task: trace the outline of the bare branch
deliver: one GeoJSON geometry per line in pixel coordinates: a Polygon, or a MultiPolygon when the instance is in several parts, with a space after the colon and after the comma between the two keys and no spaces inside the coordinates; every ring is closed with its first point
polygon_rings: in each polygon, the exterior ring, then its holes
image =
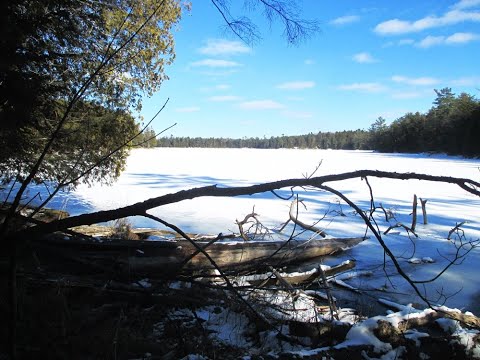
{"type": "Polygon", "coordinates": [[[418,238],[418,235],[412,229],[405,225],[401,223],[397,223],[394,225],[392,225],[387,228],[384,232],[385,235],[389,233],[392,229],[400,227],[404,228],[409,234],[411,232],[414,236],[418,238]]]}
{"type": "MultiPolygon", "coordinates": [[[[324,183],[340,181],[368,176],[401,180],[408,180],[412,179],[454,184],[472,194],[480,196],[480,183],[469,179],[452,177],[412,173],[401,173],[372,170],[359,170],[357,171],[316,177],[309,179],[289,179],[249,186],[224,188],[215,185],[189,189],[151,199],[113,210],[109,210],[80,215],[22,230],[9,236],[19,237],[28,236],[37,237],[47,233],[64,230],[71,227],[82,225],[87,225],[114,220],[118,218],[138,215],[142,216],[145,211],[157,207],[199,197],[229,197],[262,193],[287,187],[290,188],[294,187],[311,186],[322,188],[324,183]]],[[[356,206],[355,209],[362,218],[365,214],[356,206]]]]}
{"type": "Polygon", "coordinates": [[[327,235],[324,230],[318,228],[313,225],[306,224],[299,220],[298,217],[298,204],[300,201],[303,205],[303,202],[298,200],[299,199],[295,199],[291,204],[290,208],[289,215],[290,220],[299,226],[307,230],[309,230],[316,233],[325,238],[327,235]],[[293,211],[295,207],[296,211],[296,215],[293,211]]]}
{"type": "MultiPolygon", "coordinates": [[[[271,25],[276,19],[283,25],[283,34],[289,44],[297,44],[306,39],[319,30],[318,22],[314,20],[307,20],[300,18],[300,13],[299,8],[293,0],[253,0],[249,1],[245,1],[245,8],[253,12],[260,6],[264,17],[271,25]]],[[[225,22],[227,27],[239,38],[243,41],[250,44],[261,38],[257,27],[249,18],[244,16],[236,17],[231,14],[230,9],[230,5],[227,0],[210,0],[220,14],[225,22]]]]}
{"type": "Polygon", "coordinates": [[[463,221],[461,222],[456,224],[456,226],[449,231],[447,238],[449,240],[451,240],[451,237],[454,232],[458,232],[461,227],[462,226],[468,221],[463,221]]]}

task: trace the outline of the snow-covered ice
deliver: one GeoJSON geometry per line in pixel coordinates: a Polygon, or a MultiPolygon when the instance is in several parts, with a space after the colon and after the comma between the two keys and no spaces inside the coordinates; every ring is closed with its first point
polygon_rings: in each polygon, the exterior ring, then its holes
{"type": "MultiPolygon", "coordinates": [[[[99,210],[112,209],[166,194],[196,187],[215,185],[222,187],[242,186],[278,180],[309,176],[321,161],[316,176],[366,169],[451,176],[480,180],[480,160],[442,155],[414,154],[381,154],[369,151],[307,150],[280,149],[274,150],[239,149],[192,149],[157,148],[132,150],[125,171],[113,186],[79,186],[74,193],[63,193],[55,200],[54,205],[63,207],[73,215],[99,210]]],[[[468,241],[480,240],[480,198],[463,190],[456,185],[414,180],[397,180],[369,178],[376,204],[381,205],[395,217],[387,222],[383,213],[378,211],[375,218],[381,231],[398,222],[410,226],[413,194],[427,200],[428,225],[423,225],[423,217],[419,206],[416,238],[400,227],[382,237],[396,257],[404,272],[416,280],[427,280],[436,276],[458,252],[465,253],[469,248],[468,241]],[[451,240],[447,240],[449,231],[463,221],[462,232],[451,236],[451,240]]],[[[242,219],[254,209],[262,223],[271,228],[276,228],[288,219],[290,201],[281,200],[272,193],[230,198],[202,197],[150,210],[152,214],[178,226],[188,232],[212,234],[239,232],[234,220],[242,219]]],[[[325,258],[323,263],[330,266],[349,259],[356,259],[356,272],[374,274],[367,277],[356,277],[344,281],[359,290],[381,289],[394,301],[402,303],[422,301],[397,273],[390,260],[384,264],[384,252],[370,232],[370,238],[352,249],[334,257],[325,258]]],[[[453,265],[434,282],[425,284],[426,293],[434,302],[480,314],[480,296],[477,267],[480,262],[480,251],[474,248],[459,264],[453,265]]],[[[324,228],[328,235],[334,237],[363,236],[367,229],[361,218],[333,194],[311,188],[294,190],[304,202],[307,208],[299,207],[299,217],[303,222],[312,224],[321,219],[317,227],[324,228]]],[[[327,184],[345,195],[363,210],[370,209],[370,193],[365,181],[359,178],[327,184]]],[[[132,221],[137,227],[157,227],[156,223],[149,219],[135,217],[132,221]]],[[[280,196],[287,197],[291,194],[290,188],[277,191],[280,196]]]]}

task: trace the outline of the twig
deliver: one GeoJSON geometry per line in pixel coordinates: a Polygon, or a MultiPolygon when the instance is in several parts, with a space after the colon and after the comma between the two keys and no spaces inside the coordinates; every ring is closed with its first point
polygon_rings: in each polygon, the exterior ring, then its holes
{"type": "Polygon", "coordinates": [[[324,284],[326,293],[327,293],[328,301],[331,314],[331,318],[334,319],[339,320],[338,313],[335,303],[335,301],[332,295],[330,286],[329,285],[324,271],[322,267],[323,266],[319,266],[318,269],[322,278],[322,280],[324,284]]]}
{"type": "Polygon", "coordinates": [[[404,228],[406,231],[410,233],[411,232],[414,236],[418,238],[418,236],[412,229],[405,225],[401,223],[397,223],[394,225],[392,225],[387,228],[384,232],[384,235],[388,234],[392,229],[400,227],[404,228]]]}
{"type": "Polygon", "coordinates": [[[457,232],[460,228],[460,227],[464,225],[467,221],[463,221],[459,223],[456,223],[456,226],[449,231],[447,238],[449,240],[451,240],[451,235],[455,232],[457,232]]]}

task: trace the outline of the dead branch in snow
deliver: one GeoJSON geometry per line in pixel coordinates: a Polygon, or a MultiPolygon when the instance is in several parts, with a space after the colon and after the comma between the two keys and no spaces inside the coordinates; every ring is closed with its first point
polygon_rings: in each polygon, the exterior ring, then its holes
{"type": "MultiPolygon", "coordinates": [[[[297,225],[305,229],[316,233],[325,238],[327,235],[324,230],[317,227],[316,226],[307,224],[303,222],[298,219],[298,203],[302,203],[302,205],[306,208],[305,204],[300,200],[296,199],[291,202],[289,214],[289,221],[293,222],[297,225]]],[[[288,220],[282,227],[283,230],[283,228],[288,222],[288,220]]]]}
{"type": "Polygon", "coordinates": [[[418,238],[418,236],[414,231],[413,229],[401,223],[397,223],[395,224],[390,226],[383,232],[385,235],[389,233],[392,229],[400,227],[404,228],[407,232],[407,233],[411,233],[416,237],[418,238]]]}
{"type": "Polygon", "coordinates": [[[245,218],[241,221],[236,220],[236,223],[239,229],[240,235],[246,242],[255,238],[260,234],[264,235],[267,228],[260,222],[258,218],[258,214],[254,212],[255,209],[253,208],[252,212],[246,215],[245,218]],[[243,226],[247,224],[250,225],[246,231],[243,226]],[[249,220],[253,218],[253,221],[249,220]],[[253,232],[251,231],[253,228],[253,232]]]}
{"type": "Polygon", "coordinates": [[[380,203],[377,208],[379,208],[383,212],[385,217],[385,221],[387,222],[392,219],[395,219],[395,215],[392,209],[387,209],[382,205],[384,204],[380,203]]]}
{"type": "Polygon", "coordinates": [[[472,328],[480,329],[480,318],[470,313],[463,313],[459,310],[450,309],[438,306],[434,306],[429,310],[421,313],[416,309],[410,306],[401,305],[391,301],[383,299],[377,299],[380,303],[395,310],[407,312],[411,312],[412,316],[407,319],[400,322],[397,326],[397,330],[403,331],[420,326],[433,325],[436,319],[446,317],[458,321],[472,328]]]}
{"type": "Polygon", "coordinates": [[[428,200],[429,199],[424,199],[420,198],[421,206],[422,207],[423,221],[424,225],[427,225],[428,223],[427,213],[426,208],[426,204],[428,200]]]}
{"type": "Polygon", "coordinates": [[[416,225],[417,221],[417,196],[415,193],[414,195],[412,207],[412,220],[411,231],[414,232],[415,230],[416,225]]]}
{"type": "Polygon", "coordinates": [[[331,290],[331,288],[328,283],[326,275],[321,266],[320,267],[319,265],[318,270],[320,272],[323,284],[324,284],[328,299],[329,306],[331,315],[331,318],[334,319],[339,320],[337,308],[331,290]]]}
{"type": "Polygon", "coordinates": [[[451,239],[453,233],[457,233],[461,230],[460,228],[468,221],[463,221],[459,223],[456,223],[456,226],[449,231],[447,238],[448,240],[452,240],[451,239]]]}

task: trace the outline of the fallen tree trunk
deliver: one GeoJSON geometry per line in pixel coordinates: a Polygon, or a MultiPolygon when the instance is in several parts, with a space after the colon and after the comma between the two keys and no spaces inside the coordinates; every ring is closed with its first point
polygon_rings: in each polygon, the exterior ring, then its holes
{"type": "MultiPolygon", "coordinates": [[[[279,273],[281,278],[285,279],[290,284],[296,286],[307,286],[316,281],[321,277],[321,275],[317,267],[313,269],[305,272],[283,273],[279,273]]],[[[253,286],[258,286],[267,287],[280,285],[281,281],[276,273],[274,278],[271,273],[265,273],[263,274],[258,274],[250,276],[242,276],[241,278],[253,286]]],[[[326,276],[329,278],[335,275],[349,270],[354,268],[356,263],[352,260],[348,260],[336,266],[330,267],[324,270],[326,276]]]]}
{"type": "MultiPolygon", "coordinates": [[[[147,241],[133,240],[91,241],[57,238],[31,243],[40,260],[47,258],[54,263],[63,257],[68,261],[66,265],[70,265],[73,258],[80,264],[85,263],[90,268],[115,270],[120,273],[154,276],[166,276],[183,271],[191,272],[201,270],[207,272],[213,268],[209,259],[202,253],[198,253],[197,247],[185,240],[167,241],[147,241]],[[185,264],[186,258],[190,258],[189,262],[185,264]]],[[[356,238],[336,238],[304,241],[292,240],[287,241],[237,242],[223,242],[210,243],[202,241],[195,241],[196,246],[204,247],[204,251],[209,255],[222,270],[238,270],[248,268],[260,269],[275,266],[302,262],[342,251],[352,247],[363,241],[364,237],[356,238]]]]}

